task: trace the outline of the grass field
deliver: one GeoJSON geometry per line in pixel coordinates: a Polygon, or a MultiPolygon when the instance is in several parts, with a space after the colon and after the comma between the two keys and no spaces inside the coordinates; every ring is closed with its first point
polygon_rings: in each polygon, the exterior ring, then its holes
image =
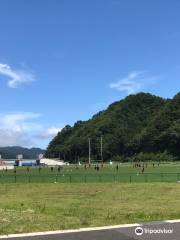
{"type": "Polygon", "coordinates": [[[28,173],[26,167],[18,167],[15,175],[12,170],[4,171],[0,171],[0,183],[15,183],[13,182],[22,183],[32,183],[45,182],[50,183],[59,182],[63,183],[68,182],[176,182],[180,180],[180,164],[176,162],[174,163],[166,163],[159,166],[156,163],[154,168],[150,162],[142,175],[141,168],[133,168],[132,164],[119,164],[119,168],[117,172],[115,163],[114,166],[106,165],[98,171],[95,171],[93,166],[90,168],[85,169],[84,166],[78,166],[73,165],[64,167],[59,173],[56,167],[51,172],[50,168],[44,167],[39,173],[39,168],[35,167],[30,169],[28,173]]]}
{"type": "Polygon", "coordinates": [[[180,218],[180,206],[179,202],[180,196],[180,187],[179,183],[103,183],[59,183],[55,184],[51,183],[37,184],[0,184],[0,234],[16,233],[38,231],[64,229],[69,229],[83,227],[108,225],[126,223],[147,222],[147,221],[167,219],[176,219],[180,218]]]}
{"type": "Polygon", "coordinates": [[[175,219],[180,218],[180,206],[179,202],[180,196],[180,183],[176,182],[180,180],[180,163],[163,163],[154,167],[149,163],[143,175],[140,168],[135,168],[130,164],[119,164],[118,172],[115,163],[113,166],[105,165],[98,171],[94,170],[94,166],[85,169],[83,165],[78,167],[74,165],[65,167],[59,172],[57,168],[53,168],[52,172],[50,168],[45,167],[40,169],[33,167],[27,171],[27,167],[18,167],[15,174],[13,170],[4,171],[0,171],[0,234],[16,233],[38,231],[79,228],[84,227],[108,225],[127,223],[143,222],[166,219],[175,219]]]}

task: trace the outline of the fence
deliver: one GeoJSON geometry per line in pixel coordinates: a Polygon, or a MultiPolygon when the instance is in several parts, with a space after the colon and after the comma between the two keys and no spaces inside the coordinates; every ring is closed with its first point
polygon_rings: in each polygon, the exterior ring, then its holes
{"type": "Polygon", "coordinates": [[[180,181],[180,173],[146,173],[142,174],[130,173],[121,173],[119,174],[86,174],[88,175],[82,174],[4,174],[0,175],[0,183],[59,183],[88,183],[92,182],[96,183],[105,182],[127,182],[131,183],[146,182],[146,183],[151,182],[176,182],[180,181]]]}

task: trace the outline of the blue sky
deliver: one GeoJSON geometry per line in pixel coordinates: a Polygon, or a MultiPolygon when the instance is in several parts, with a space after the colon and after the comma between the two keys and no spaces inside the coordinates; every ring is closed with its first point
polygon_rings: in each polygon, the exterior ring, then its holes
{"type": "Polygon", "coordinates": [[[78,120],[86,120],[98,111],[102,110],[114,101],[120,100],[129,94],[143,91],[170,98],[180,90],[180,13],[180,0],[153,0],[149,1],[139,0],[75,0],[33,0],[29,1],[21,0],[0,0],[0,87],[1,91],[0,98],[1,105],[0,116],[0,146],[14,145],[46,147],[50,139],[66,124],[72,124],[78,120]]]}

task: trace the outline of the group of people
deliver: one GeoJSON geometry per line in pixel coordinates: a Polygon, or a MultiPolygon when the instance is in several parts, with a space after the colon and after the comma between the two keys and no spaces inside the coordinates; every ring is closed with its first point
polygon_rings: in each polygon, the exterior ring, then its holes
{"type": "MultiPolygon", "coordinates": [[[[59,166],[56,168],[58,172],[61,172],[63,169],[63,167],[61,166],[59,166]]],[[[39,166],[38,168],[38,172],[40,173],[42,169],[43,168],[39,166]]],[[[31,172],[30,171],[30,167],[27,167],[26,170],[27,173],[31,172]]],[[[53,172],[55,167],[51,166],[50,169],[51,172],[53,172]]],[[[17,171],[15,167],[13,171],[14,173],[15,174],[16,174],[16,170],[17,171]]],[[[8,171],[6,167],[5,171],[7,172],[8,171]]]]}
{"type": "MultiPolygon", "coordinates": [[[[144,173],[145,169],[146,168],[151,164],[146,162],[145,163],[143,162],[137,161],[133,163],[133,168],[137,168],[141,170],[141,173],[144,173]]],[[[84,164],[84,169],[90,168],[92,167],[95,169],[93,170],[99,171],[104,167],[103,163],[99,163],[101,164],[84,164]]],[[[52,171],[53,173],[56,168],[59,173],[63,170],[63,166],[53,167],[52,165],[50,168],[51,173],[52,171]]],[[[119,169],[119,167],[118,163],[115,167],[116,171],[120,170],[119,169]]],[[[38,168],[39,173],[41,172],[42,168],[40,165],[38,168]]],[[[26,170],[28,174],[30,171],[30,167],[27,167],[26,170]]],[[[155,163],[152,163],[152,167],[155,168],[155,163]]],[[[16,168],[14,168],[14,174],[16,174],[16,168]]],[[[159,168],[160,163],[158,161],[157,165],[159,168]]],[[[6,173],[8,171],[7,168],[5,169],[6,173]]],[[[77,164],[76,169],[78,169],[78,165],[77,164]]]]}
{"type": "MultiPolygon", "coordinates": [[[[62,166],[58,166],[57,170],[58,170],[59,173],[62,169],[63,171],[63,167],[62,166]]],[[[52,173],[54,171],[54,167],[53,167],[50,168],[52,173]]]]}
{"type": "MultiPolygon", "coordinates": [[[[94,166],[94,170],[95,170],[99,171],[101,167],[102,169],[104,165],[103,164],[102,162],[99,166],[99,164],[95,164],[94,166]]],[[[84,167],[84,169],[91,168],[91,164],[85,164],[84,167]]]]}
{"type": "MultiPolygon", "coordinates": [[[[141,168],[141,173],[144,173],[146,167],[147,168],[148,167],[148,163],[146,162],[147,163],[136,162],[134,163],[133,164],[133,168],[141,168]]],[[[152,167],[155,168],[155,163],[152,163],[152,167]]],[[[158,162],[157,164],[159,168],[160,163],[158,162]]]]}

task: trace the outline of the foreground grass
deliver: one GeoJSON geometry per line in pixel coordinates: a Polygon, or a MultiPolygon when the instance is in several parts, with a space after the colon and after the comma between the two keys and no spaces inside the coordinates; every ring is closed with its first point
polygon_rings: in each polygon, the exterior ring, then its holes
{"type": "Polygon", "coordinates": [[[141,222],[166,219],[176,219],[180,218],[180,206],[179,202],[180,196],[180,185],[177,183],[127,183],[90,183],[82,184],[73,183],[69,184],[0,184],[0,234],[16,233],[38,231],[65,229],[69,229],[83,227],[109,225],[116,224],[141,222]]]}

